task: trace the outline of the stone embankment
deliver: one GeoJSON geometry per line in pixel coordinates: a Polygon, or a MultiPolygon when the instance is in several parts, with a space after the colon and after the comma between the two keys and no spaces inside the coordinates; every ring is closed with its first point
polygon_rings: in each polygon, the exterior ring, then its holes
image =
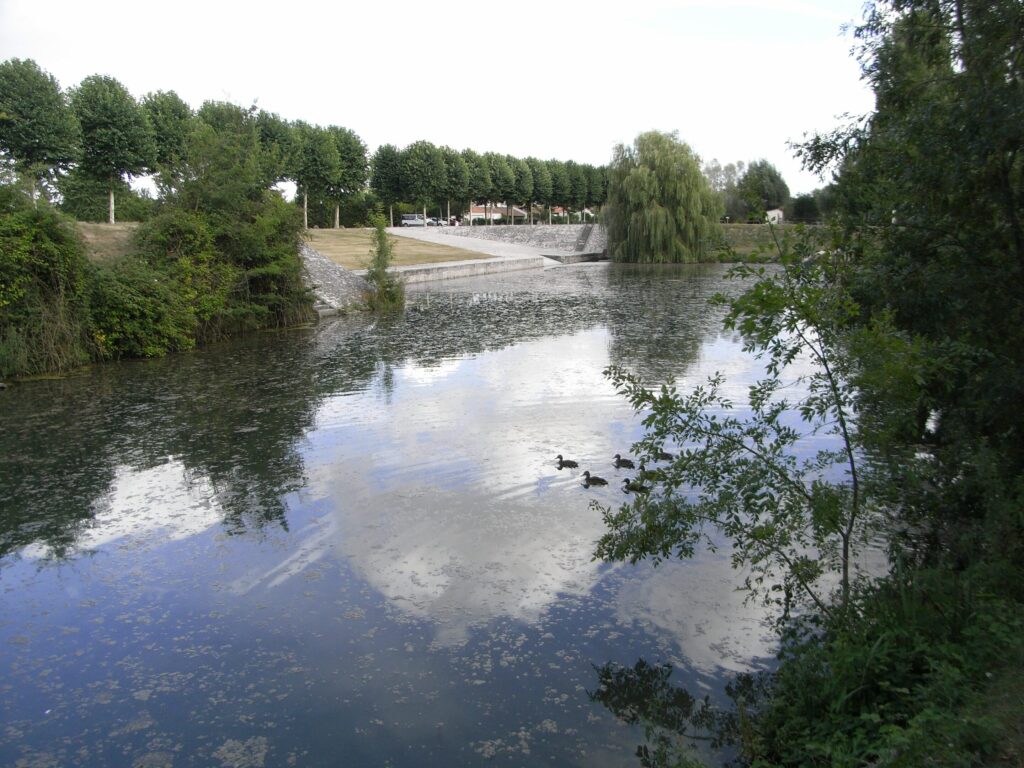
{"type": "Polygon", "coordinates": [[[368,285],[363,277],[334,263],[307,244],[302,244],[299,251],[303,262],[307,285],[313,292],[316,298],[315,309],[321,318],[335,315],[361,305],[368,285]]]}
{"type": "Polygon", "coordinates": [[[578,253],[593,254],[603,253],[608,245],[604,226],[596,225],[590,226],[589,235],[582,247],[577,247],[580,236],[589,225],[496,225],[478,224],[473,226],[466,226],[442,228],[437,231],[449,236],[491,240],[520,245],[553,255],[578,253]]]}
{"type": "MultiPolygon", "coordinates": [[[[599,225],[479,225],[470,227],[388,229],[394,235],[430,242],[445,242],[449,244],[458,238],[460,248],[480,253],[481,258],[450,262],[394,267],[405,283],[410,283],[493,274],[525,269],[540,269],[561,262],[591,261],[603,257],[606,246],[605,230],[599,225]]],[[[350,271],[333,262],[305,243],[300,250],[309,287],[316,297],[316,309],[320,317],[335,315],[360,306],[368,286],[360,271],[350,271]]]]}

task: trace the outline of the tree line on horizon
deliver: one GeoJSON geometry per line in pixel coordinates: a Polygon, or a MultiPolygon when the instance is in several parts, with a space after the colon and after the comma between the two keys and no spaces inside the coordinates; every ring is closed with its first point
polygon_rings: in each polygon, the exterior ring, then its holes
{"type": "MultiPolygon", "coordinates": [[[[370,156],[363,140],[349,128],[287,119],[254,106],[247,108],[210,101],[193,110],[175,91],[153,91],[137,100],[116,78],[94,74],[66,91],[33,60],[8,59],[0,64],[0,150],[6,173],[26,185],[31,196],[44,194],[81,221],[143,220],[152,214],[153,199],[129,186],[133,177],[152,176],[160,199],[173,188],[185,162],[189,137],[202,124],[217,126],[226,111],[243,110],[255,121],[261,145],[272,160],[271,183],[293,182],[306,227],[363,226],[376,206],[386,207],[393,226],[395,210],[437,211],[442,217],[461,216],[474,204],[484,204],[489,223],[499,216],[513,222],[511,206],[522,206],[532,222],[535,205],[545,208],[547,219],[568,221],[608,202],[608,166],[453,148],[420,140],[403,148],[384,143],[370,156]]],[[[721,198],[725,222],[757,221],[758,211],[786,207],[787,218],[816,222],[825,210],[820,192],[791,199],[782,175],[765,159],[721,165],[715,158],[701,168],[712,189],[721,198]]]]}
{"type": "Polygon", "coordinates": [[[152,201],[129,186],[133,178],[152,175],[160,198],[173,189],[184,171],[190,136],[204,125],[217,129],[230,112],[243,111],[255,122],[261,146],[271,164],[269,181],[294,183],[307,225],[340,227],[342,222],[363,224],[377,203],[391,209],[404,204],[462,214],[473,203],[555,207],[577,212],[604,203],[607,185],[605,167],[553,159],[521,158],[494,152],[461,151],[419,140],[402,149],[385,143],[371,157],[363,140],[348,127],[314,125],[302,120],[288,120],[268,111],[208,101],[195,111],[173,91],[154,91],[136,100],[116,78],[94,74],[66,91],[33,60],[10,59],[0,64],[0,149],[8,175],[26,186],[34,200],[40,194],[57,201],[62,209],[82,220],[106,220],[147,218],[152,201]]]}

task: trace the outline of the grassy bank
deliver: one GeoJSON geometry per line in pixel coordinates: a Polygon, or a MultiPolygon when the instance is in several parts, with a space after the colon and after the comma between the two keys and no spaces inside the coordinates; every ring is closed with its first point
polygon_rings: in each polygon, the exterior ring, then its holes
{"type": "MultiPolygon", "coordinates": [[[[339,265],[348,269],[365,269],[369,262],[374,230],[370,228],[355,229],[319,229],[307,230],[306,239],[313,248],[339,265]]],[[[482,254],[470,250],[405,238],[395,238],[391,266],[403,266],[481,258],[482,254]]]]}
{"type": "MultiPolygon", "coordinates": [[[[721,225],[722,244],[728,247],[736,255],[745,259],[759,252],[776,253],[771,227],[765,224],[743,224],[731,223],[721,225]]],[[[794,231],[795,225],[783,224],[774,227],[776,237],[782,240],[794,231]]]]}

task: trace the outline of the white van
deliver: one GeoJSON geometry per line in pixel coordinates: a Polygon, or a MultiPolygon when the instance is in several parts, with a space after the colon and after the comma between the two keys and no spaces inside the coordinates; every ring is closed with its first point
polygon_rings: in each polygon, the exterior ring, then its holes
{"type": "Polygon", "coordinates": [[[425,220],[421,214],[402,214],[401,217],[400,226],[405,227],[422,226],[426,226],[425,220]]]}

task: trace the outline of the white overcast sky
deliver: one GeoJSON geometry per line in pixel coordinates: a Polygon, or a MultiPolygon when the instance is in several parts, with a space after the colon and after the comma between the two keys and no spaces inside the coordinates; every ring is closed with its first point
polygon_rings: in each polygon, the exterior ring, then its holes
{"type": "Polygon", "coordinates": [[[822,182],[801,169],[786,143],[837,126],[840,114],[869,112],[874,102],[850,53],[854,40],[840,28],[861,18],[862,0],[621,0],[617,2],[420,3],[412,2],[264,2],[109,0],[0,0],[0,58],[32,58],[67,89],[93,73],[116,77],[137,97],[154,90],[173,90],[194,107],[211,98],[247,106],[254,103],[285,118],[351,127],[372,150],[384,142],[402,146],[420,139],[455,147],[598,164],[609,161],[613,146],[649,129],[675,131],[704,158],[726,162],[766,158],[778,167],[794,193],[810,191],[822,182]]]}

